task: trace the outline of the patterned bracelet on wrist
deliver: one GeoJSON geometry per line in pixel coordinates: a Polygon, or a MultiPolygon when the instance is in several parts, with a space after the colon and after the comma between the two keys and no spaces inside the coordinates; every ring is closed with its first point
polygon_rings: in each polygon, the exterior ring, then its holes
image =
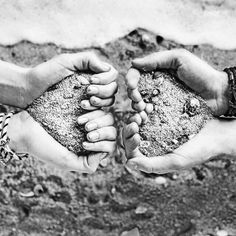
{"type": "Polygon", "coordinates": [[[10,139],[9,138],[7,134],[7,130],[9,121],[13,115],[15,113],[11,112],[7,114],[1,113],[0,114],[0,164],[4,166],[6,166],[10,161],[14,159],[18,160],[22,160],[22,158],[27,157],[28,157],[28,154],[22,153],[17,153],[17,155],[14,151],[13,152],[9,146],[10,139]]]}
{"type": "Polygon", "coordinates": [[[227,73],[228,77],[229,88],[228,93],[228,110],[225,115],[226,116],[235,116],[236,118],[236,67],[229,67],[231,68],[226,68],[223,70],[227,73]]]}

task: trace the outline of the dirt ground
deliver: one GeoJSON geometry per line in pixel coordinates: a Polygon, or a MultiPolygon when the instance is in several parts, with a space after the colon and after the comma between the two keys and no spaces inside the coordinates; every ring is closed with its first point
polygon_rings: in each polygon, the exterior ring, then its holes
{"type": "MultiPolygon", "coordinates": [[[[125,168],[121,161],[123,157],[121,153],[117,153],[106,168],[101,168],[93,175],[73,173],[65,173],[47,166],[35,160],[30,159],[20,163],[13,163],[5,169],[0,168],[0,235],[24,235],[59,235],[106,236],[126,235],[122,232],[138,227],[141,236],[194,236],[215,236],[218,229],[224,229],[232,236],[236,234],[236,162],[232,158],[224,157],[201,166],[196,167],[188,171],[160,176],[149,174],[136,175],[125,168]]],[[[219,69],[229,66],[236,66],[236,51],[224,51],[213,48],[208,45],[195,45],[185,46],[176,44],[144,30],[138,28],[129,34],[106,45],[102,48],[82,49],[86,50],[93,50],[104,59],[111,62],[119,71],[119,82],[120,88],[116,103],[112,109],[118,121],[124,118],[131,109],[124,85],[124,77],[129,66],[132,58],[145,55],[155,51],[184,47],[219,69]]],[[[38,45],[27,42],[22,42],[16,45],[6,47],[0,46],[0,59],[8,61],[24,66],[33,66],[45,61],[60,53],[81,51],[81,49],[66,49],[58,47],[52,44],[38,45]]],[[[118,128],[123,123],[119,121],[118,128]]]]}

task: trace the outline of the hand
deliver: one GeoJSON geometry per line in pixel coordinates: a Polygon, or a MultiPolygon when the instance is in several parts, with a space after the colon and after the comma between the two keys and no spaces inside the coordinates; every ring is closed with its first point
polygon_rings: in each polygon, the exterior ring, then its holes
{"type": "Polygon", "coordinates": [[[97,107],[110,106],[114,101],[114,95],[117,90],[117,83],[115,82],[117,75],[117,71],[110,65],[106,63],[101,61],[96,55],[90,52],[80,52],[82,53],[66,54],[62,54],[54,58],[31,69],[26,70],[26,75],[25,75],[27,86],[27,90],[24,103],[21,107],[27,107],[33,100],[41,95],[45,91],[54,84],[59,82],[68,76],[76,72],[86,71],[90,71],[96,73],[92,76],[91,81],[80,81],[83,83],[90,83],[95,84],[88,87],[88,94],[92,96],[89,101],[87,100],[80,102],[84,109],[89,110],[93,110],[99,108],[97,107]]]}
{"type": "Polygon", "coordinates": [[[113,116],[100,110],[97,110],[82,116],[78,121],[79,124],[86,124],[86,129],[88,132],[87,137],[90,142],[84,143],[84,148],[90,151],[94,151],[99,153],[94,153],[87,156],[78,156],[71,152],[60,144],[53,138],[25,111],[19,113],[13,116],[9,122],[8,133],[10,140],[10,148],[17,153],[27,153],[34,157],[36,157],[45,162],[50,163],[59,168],[70,171],[77,171],[87,173],[91,173],[95,171],[101,161],[112,153],[116,146],[115,139],[116,141],[116,129],[112,126],[114,122],[113,116]]]}
{"type": "Polygon", "coordinates": [[[209,121],[203,129],[195,136],[189,141],[178,148],[171,153],[162,156],[152,157],[146,157],[139,151],[138,146],[140,143],[140,137],[138,133],[138,125],[134,122],[126,126],[123,131],[123,137],[126,154],[128,159],[129,159],[127,165],[131,168],[145,172],[150,173],[164,174],[165,173],[186,169],[205,162],[209,160],[214,157],[224,154],[229,155],[236,156],[236,120],[226,120],[220,119],[218,120],[213,120],[209,121]]]}
{"type": "Polygon", "coordinates": [[[154,53],[150,55],[140,59],[136,59],[132,61],[133,68],[130,69],[126,77],[126,83],[128,87],[128,93],[133,102],[133,106],[136,110],[140,112],[146,109],[145,104],[137,88],[140,75],[138,70],[147,71],[152,71],[158,69],[175,69],[179,79],[183,81],[186,85],[198,93],[204,100],[205,98],[207,104],[211,109],[214,115],[219,116],[225,114],[228,108],[228,101],[227,97],[228,81],[227,74],[224,72],[218,71],[210,66],[206,63],[197,57],[186,50],[180,49],[165,51],[154,53]]]}

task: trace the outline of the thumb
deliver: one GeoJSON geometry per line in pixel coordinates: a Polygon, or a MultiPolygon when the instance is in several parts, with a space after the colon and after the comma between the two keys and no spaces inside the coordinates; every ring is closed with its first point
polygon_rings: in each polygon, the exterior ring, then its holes
{"type": "Polygon", "coordinates": [[[164,51],[151,54],[143,58],[134,59],[132,62],[133,67],[144,71],[150,71],[154,70],[158,68],[163,69],[177,69],[179,66],[180,65],[178,57],[178,51],[176,50],[167,50],[169,51],[164,51]]]}
{"type": "Polygon", "coordinates": [[[174,171],[178,171],[180,170],[189,168],[202,163],[208,160],[213,156],[217,156],[221,153],[220,148],[221,148],[218,141],[218,136],[215,132],[216,128],[215,125],[218,122],[211,121],[193,138],[189,141],[181,146],[173,152],[166,155],[154,157],[147,157],[143,155],[140,155],[132,159],[127,164],[132,168],[138,169],[145,172],[150,173],[166,173],[174,171]]]}
{"type": "Polygon", "coordinates": [[[102,159],[103,160],[107,155],[107,153],[93,153],[89,155],[87,159],[87,161],[88,165],[92,172],[95,172],[99,165],[102,159]]]}

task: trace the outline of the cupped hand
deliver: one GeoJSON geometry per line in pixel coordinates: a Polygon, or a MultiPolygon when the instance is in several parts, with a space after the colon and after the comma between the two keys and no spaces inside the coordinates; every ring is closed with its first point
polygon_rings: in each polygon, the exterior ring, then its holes
{"type": "Polygon", "coordinates": [[[83,145],[85,149],[91,151],[91,154],[87,156],[78,156],[63,146],[59,143],[43,129],[41,125],[34,120],[28,113],[24,111],[17,114],[12,117],[9,123],[8,131],[8,135],[10,139],[10,148],[17,153],[27,153],[30,155],[64,170],[71,171],[76,171],[86,173],[91,173],[95,171],[103,159],[108,157],[114,150],[116,146],[115,139],[116,141],[116,130],[113,126],[114,122],[113,116],[100,110],[97,110],[82,116],[82,123],[78,119],[78,123],[82,125],[86,124],[87,135],[89,142],[85,142],[83,145]]]}
{"type": "Polygon", "coordinates": [[[123,131],[123,137],[125,149],[128,160],[127,165],[131,168],[148,173],[155,173],[160,174],[187,169],[196,165],[206,162],[212,158],[224,154],[234,156],[236,156],[236,120],[219,119],[219,120],[210,120],[199,133],[187,142],[172,152],[165,155],[153,157],[147,157],[140,152],[138,148],[140,141],[140,137],[138,133],[138,126],[136,122],[133,122],[125,127],[123,131]]]}
{"type": "Polygon", "coordinates": [[[219,71],[213,68],[205,62],[200,59],[186,50],[182,49],[177,49],[175,50],[171,50],[154,53],[143,58],[133,60],[132,65],[133,66],[128,72],[126,78],[126,83],[128,87],[128,95],[132,100],[133,104],[133,108],[139,112],[144,111],[146,107],[144,102],[138,90],[138,84],[140,76],[140,71],[151,71],[159,69],[171,69],[175,70],[177,74],[179,79],[181,80],[189,87],[199,94],[205,100],[207,104],[211,109],[214,115],[219,116],[225,114],[228,108],[228,101],[227,96],[228,82],[227,73],[219,71]]]}
{"type": "Polygon", "coordinates": [[[66,54],[62,54],[57,56],[52,59],[37,66],[27,70],[26,76],[26,80],[28,85],[28,93],[26,93],[25,103],[25,107],[31,103],[34,99],[38,97],[51,86],[59,82],[68,76],[76,72],[90,72],[94,73],[90,81],[81,81],[81,83],[92,84],[88,88],[87,92],[91,96],[90,100],[85,100],[81,102],[82,107],[87,110],[94,110],[99,108],[97,107],[109,106],[113,104],[114,100],[114,95],[117,91],[117,87],[116,78],[118,73],[112,66],[104,62],[97,57],[94,53],[88,52],[78,52],[80,53],[66,54]]]}

